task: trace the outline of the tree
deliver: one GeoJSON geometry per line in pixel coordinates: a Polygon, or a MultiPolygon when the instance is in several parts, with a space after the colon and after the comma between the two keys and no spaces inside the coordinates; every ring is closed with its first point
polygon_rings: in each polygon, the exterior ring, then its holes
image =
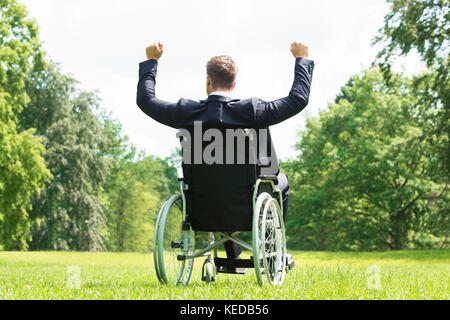
{"type": "Polygon", "coordinates": [[[17,117],[27,106],[29,99],[24,90],[24,81],[29,70],[42,70],[44,66],[43,54],[38,36],[38,29],[34,21],[28,18],[25,8],[14,0],[0,0],[0,142],[0,246],[7,250],[18,249],[25,250],[30,239],[30,222],[27,212],[30,207],[30,196],[37,193],[52,176],[47,169],[42,154],[44,148],[40,140],[34,136],[34,129],[18,131],[17,124],[17,117]]]}
{"type": "Polygon", "coordinates": [[[49,62],[46,70],[30,72],[26,80],[25,88],[30,98],[28,109],[20,115],[20,125],[25,128],[33,127],[43,140],[46,150],[44,156],[47,165],[54,177],[41,194],[33,197],[33,209],[29,213],[34,222],[32,229],[33,238],[30,243],[31,249],[74,250],[83,250],[96,251],[104,249],[104,239],[106,231],[106,219],[101,195],[104,184],[109,174],[112,160],[106,156],[114,143],[108,122],[103,120],[94,111],[98,109],[99,99],[95,93],[79,90],[77,81],[71,77],[63,74],[54,63],[49,62]]]}
{"type": "Polygon", "coordinates": [[[120,159],[117,166],[113,171],[105,187],[107,202],[107,212],[109,233],[107,242],[109,250],[118,251],[146,251],[153,250],[154,231],[157,215],[163,201],[167,200],[173,189],[173,184],[171,177],[173,173],[166,161],[141,153],[136,159],[124,158],[120,159]]]}
{"type": "Polygon", "coordinates": [[[387,83],[379,69],[374,68],[350,79],[327,111],[322,111],[319,118],[308,118],[306,130],[301,133],[301,141],[295,146],[301,153],[297,160],[284,165],[284,169],[288,172],[292,188],[290,208],[295,208],[287,222],[290,242],[308,249],[370,250],[383,249],[400,249],[406,246],[419,244],[422,237],[432,237],[442,244],[449,227],[449,197],[447,180],[435,165],[436,159],[434,146],[429,143],[429,139],[440,140],[440,136],[435,132],[428,113],[437,111],[423,105],[427,98],[422,96],[423,92],[413,85],[414,80],[395,75],[387,83]]]}
{"type": "Polygon", "coordinates": [[[449,44],[450,32],[450,0],[387,0],[391,4],[391,11],[385,16],[385,25],[379,30],[379,34],[372,43],[382,45],[376,61],[384,72],[385,78],[389,79],[391,71],[392,60],[399,56],[403,56],[413,51],[417,52],[421,58],[426,64],[430,71],[415,79],[414,85],[423,87],[427,92],[428,105],[436,109],[431,120],[435,122],[434,129],[435,133],[442,136],[442,141],[434,142],[440,161],[436,164],[443,168],[448,179],[450,171],[449,135],[450,131],[450,91],[449,70],[450,48],[449,44]]]}

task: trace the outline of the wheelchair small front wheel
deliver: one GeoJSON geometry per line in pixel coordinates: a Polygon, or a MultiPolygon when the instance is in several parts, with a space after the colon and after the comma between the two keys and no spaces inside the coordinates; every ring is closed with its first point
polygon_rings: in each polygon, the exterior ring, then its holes
{"type": "Polygon", "coordinates": [[[195,236],[192,229],[184,230],[183,209],[183,204],[181,195],[174,195],[163,205],[158,216],[155,240],[155,266],[157,277],[162,283],[176,285],[187,285],[189,281],[193,268],[193,259],[185,260],[178,260],[178,256],[186,256],[194,251],[195,241],[195,236]]]}
{"type": "Polygon", "coordinates": [[[202,281],[205,281],[206,283],[210,283],[214,281],[215,281],[215,267],[213,259],[210,258],[210,257],[205,260],[205,261],[202,268],[202,281]]]}

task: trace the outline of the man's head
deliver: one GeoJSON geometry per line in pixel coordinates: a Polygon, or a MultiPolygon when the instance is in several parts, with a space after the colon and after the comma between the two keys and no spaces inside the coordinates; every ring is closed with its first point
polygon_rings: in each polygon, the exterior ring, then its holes
{"type": "Polygon", "coordinates": [[[231,91],[234,89],[236,82],[235,82],[238,70],[237,66],[230,56],[222,55],[220,56],[216,56],[210,59],[207,64],[207,73],[206,90],[208,95],[215,91],[231,91]]]}

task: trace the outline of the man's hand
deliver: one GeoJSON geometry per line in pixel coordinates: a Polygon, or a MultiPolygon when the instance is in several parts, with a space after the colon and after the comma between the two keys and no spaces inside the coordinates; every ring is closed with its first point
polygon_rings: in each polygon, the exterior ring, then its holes
{"type": "Polygon", "coordinates": [[[157,45],[156,42],[152,45],[151,45],[146,48],[146,53],[147,59],[151,59],[158,60],[161,56],[163,52],[163,44],[162,44],[158,41],[157,45]]]}
{"type": "Polygon", "coordinates": [[[308,47],[300,42],[296,42],[294,41],[291,45],[291,51],[294,57],[297,58],[307,58],[308,56],[308,47]]]}

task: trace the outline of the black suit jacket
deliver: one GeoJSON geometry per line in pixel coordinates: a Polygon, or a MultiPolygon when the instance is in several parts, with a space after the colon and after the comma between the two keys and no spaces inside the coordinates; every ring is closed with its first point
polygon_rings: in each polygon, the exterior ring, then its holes
{"type": "MultiPolygon", "coordinates": [[[[158,61],[154,60],[147,60],[139,64],[139,80],[137,88],[137,104],[142,111],[156,121],[176,129],[193,127],[194,121],[200,121],[207,126],[213,126],[218,123],[223,127],[237,128],[236,127],[260,129],[275,125],[297,114],[305,108],[308,103],[314,67],[314,61],[298,57],[295,61],[295,72],[293,84],[288,96],[275,100],[267,102],[255,97],[242,100],[216,95],[210,95],[206,100],[192,100],[182,98],[176,102],[168,102],[156,97],[155,89],[158,61]]],[[[276,156],[272,147],[271,161],[277,161],[276,156]]],[[[269,131],[269,142],[271,146],[270,135],[269,131]]],[[[278,169],[278,162],[275,167],[278,169]]]]}

